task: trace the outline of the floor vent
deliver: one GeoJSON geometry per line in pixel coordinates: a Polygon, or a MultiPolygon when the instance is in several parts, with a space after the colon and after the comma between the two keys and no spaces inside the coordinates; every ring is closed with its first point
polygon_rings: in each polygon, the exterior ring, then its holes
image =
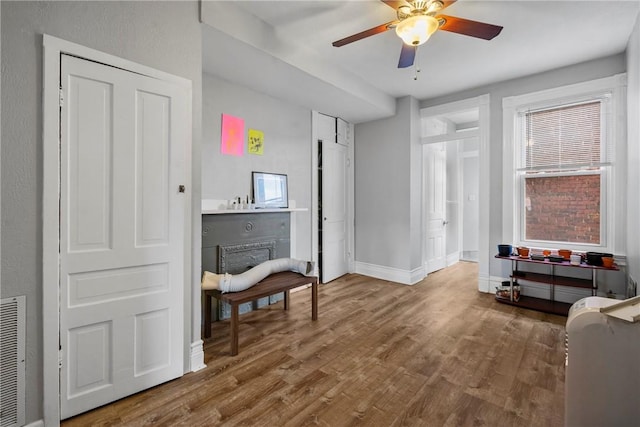
{"type": "Polygon", "coordinates": [[[25,304],[26,300],[25,296],[0,299],[0,427],[6,427],[23,426],[25,421],[25,304]]]}

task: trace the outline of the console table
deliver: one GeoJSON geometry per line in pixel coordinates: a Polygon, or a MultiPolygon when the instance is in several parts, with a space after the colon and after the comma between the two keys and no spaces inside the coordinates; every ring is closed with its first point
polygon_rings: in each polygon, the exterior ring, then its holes
{"type": "Polygon", "coordinates": [[[510,260],[512,265],[512,271],[510,277],[510,290],[508,299],[496,294],[496,300],[502,303],[523,307],[549,313],[562,315],[566,316],[572,304],[555,301],[554,294],[556,285],[561,286],[589,289],[591,290],[592,295],[596,295],[598,288],[596,275],[598,270],[618,271],[619,267],[615,264],[611,267],[596,266],[584,263],[573,265],[569,261],[555,262],[547,260],[535,260],[518,256],[506,256],[495,255],[495,258],[506,260],[510,260]],[[525,296],[521,294],[519,300],[515,301],[513,297],[513,285],[519,285],[518,280],[522,280],[539,283],[548,284],[550,296],[548,300],[544,299],[525,296]],[[578,268],[590,270],[591,274],[591,279],[584,279],[569,277],[557,274],[557,267],[563,267],[578,268]],[[518,269],[519,263],[532,263],[545,265],[549,267],[549,273],[538,273],[523,271],[518,269]]]}

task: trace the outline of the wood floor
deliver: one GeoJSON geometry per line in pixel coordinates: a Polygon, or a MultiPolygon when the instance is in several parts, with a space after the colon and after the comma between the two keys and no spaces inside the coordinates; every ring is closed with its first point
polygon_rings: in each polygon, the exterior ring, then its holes
{"type": "Polygon", "coordinates": [[[491,295],[477,292],[477,264],[462,262],[431,275],[413,287],[351,274],[319,288],[319,321],[310,321],[310,292],[292,293],[290,312],[282,311],[282,302],[241,316],[239,355],[229,356],[228,322],[215,322],[211,338],[205,342],[205,369],[63,422],[64,427],[96,425],[214,426],[218,425],[297,426],[562,426],[564,410],[564,343],[566,318],[526,310],[497,303],[491,295]]]}

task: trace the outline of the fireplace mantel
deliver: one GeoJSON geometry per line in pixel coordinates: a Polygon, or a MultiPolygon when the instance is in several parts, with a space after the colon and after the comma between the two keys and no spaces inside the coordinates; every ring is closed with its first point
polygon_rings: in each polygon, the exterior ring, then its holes
{"type": "Polygon", "coordinates": [[[212,214],[216,215],[225,214],[251,214],[270,213],[293,212],[303,212],[309,210],[305,208],[280,208],[278,209],[240,209],[236,210],[230,209],[223,209],[202,210],[202,214],[212,214]]]}
{"type": "Polygon", "coordinates": [[[294,200],[289,202],[293,207],[288,208],[266,209],[227,209],[227,200],[217,200],[207,199],[202,201],[201,208],[201,212],[203,215],[208,214],[220,215],[221,214],[243,214],[266,213],[293,212],[304,212],[309,210],[306,208],[296,208],[294,200]]]}

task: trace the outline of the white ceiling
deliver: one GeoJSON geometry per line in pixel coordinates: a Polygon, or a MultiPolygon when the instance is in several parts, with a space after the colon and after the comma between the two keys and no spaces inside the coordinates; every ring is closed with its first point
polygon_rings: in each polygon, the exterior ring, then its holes
{"type": "Polygon", "coordinates": [[[459,0],[445,10],[445,14],[503,26],[503,32],[493,40],[487,41],[439,30],[417,51],[416,64],[420,70],[417,81],[415,68],[397,69],[401,41],[392,30],[337,48],[330,45],[333,41],[396,19],[394,9],[377,0],[345,1],[318,0],[302,1],[207,1],[202,6],[203,32],[203,65],[205,72],[306,107],[342,117],[355,123],[395,114],[395,98],[409,95],[422,100],[623,52],[640,10],[640,0],[512,1],[459,0]]]}

